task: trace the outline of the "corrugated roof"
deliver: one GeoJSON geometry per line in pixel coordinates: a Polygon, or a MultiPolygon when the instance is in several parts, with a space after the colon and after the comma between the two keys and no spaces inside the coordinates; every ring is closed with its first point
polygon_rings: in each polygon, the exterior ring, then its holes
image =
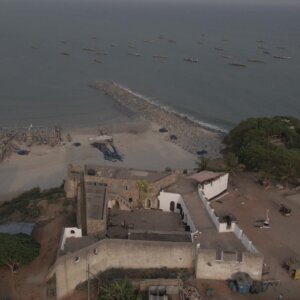
{"type": "Polygon", "coordinates": [[[203,183],[205,182],[215,180],[225,174],[223,173],[208,171],[201,171],[201,172],[191,175],[190,178],[191,178],[199,182],[199,183],[203,183]]]}

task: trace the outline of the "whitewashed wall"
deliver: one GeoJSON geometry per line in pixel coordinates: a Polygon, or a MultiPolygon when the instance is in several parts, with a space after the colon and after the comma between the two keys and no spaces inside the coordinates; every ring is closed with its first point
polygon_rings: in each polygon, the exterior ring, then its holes
{"type": "Polygon", "coordinates": [[[228,184],[228,173],[226,173],[218,178],[206,184],[200,184],[198,185],[198,189],[204,193],[205,197],[209,200],[215,197],[223,192],[227,190],[228,184]]]}
{"type": "Polygon", "coordinates": [[[74,227],[68,227],[64,228],[61,239],[60,248],[60,250],[64,250],[65,242],[67,238],[71,238],[72,237],[77,238],[81,238],[82,236],[82,230],[80,228],[74,227]]]}
{"type": "Polygon", "coordinates": [[[180,204],[182,208],[184,215],[183,222],[188,223],[186,224],[190,226],[191,232],[195,232],[196,228],[189,212],[183,198],[180,194],[161,191],[158,197],[158,199],[160,202],[160,208],[164,211],[170,212],[170,203],[173,201],[175,203],[175,207],[174,212],[179,213],[180,211],[181,210],[177,209],[177,204],[180,204]]]}
{"type": "Polygon", "coordinates": [[[225,228],[227,227],[227,223],[220,223],[219,219],[220,218],[215,215],[214,210],[210,205],[209,201],[207,200],[202,191],[199,190],[199,196],[204,205],[216,228],[220,233],[231,232],[233,232],[240,241],[249,252],[257,254],[259,252],[248,238],[239,227],[236,223],[232,223],[231,228],[229,229],[225,228]]]}
{"type": "Polygon", "coordinates": [[[174,212],[179,212],[179,211],[176,207],[177,207],[177,203],[180,203],[180,205],[182,201],[182,197],[180,194],[176,193],[172,193],[161,191],[158,197],[158,199],[160,202],[160,209],[164,211],[170,212],[170,203],[173,201],[175,204],[175,206],[174,212]]]}

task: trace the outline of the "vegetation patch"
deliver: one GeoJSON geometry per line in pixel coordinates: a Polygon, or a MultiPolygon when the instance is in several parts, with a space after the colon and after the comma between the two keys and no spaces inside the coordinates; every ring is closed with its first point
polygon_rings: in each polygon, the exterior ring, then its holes
{"type": "Polygon", "coordinates": [[[5,266],[5,265],[10,267],[11,271],[17,271],[19,267],[29,264],[32,261],[39,255],[40,251],[40,244],[33,239],[32,237],[25,234],[19,234],[13,235],[5,233],[0,233],[0,266],[5,266]]]}
{"type": "Polygon", "coordinates": [[[0,207],[1,220],[3,220],[10,215],[15,212],[20,212],[23,216],[27,216],[33,218],[37,218],[40,214],[40,210],[36,205],[40,200],[45,199],[49,200],[54,199],[65,196],[63,185],[62,186],[44,190],[42,190],[38,187],[32,189],[23,193],[9,201],[4,202],[0,207]]]}
{"type": "Polygon", "coordinates": [[[225,139],[227,147],[225,155],[235,155],[240,163],[244,165],[247,170],[256,171],[260,171],[268,177],[272,177],[284,183],[289,183],[298,184],[300,175],[300,120],[290,117],[277,116],[272,118],[251,118],[241,122],[239,125],[232,129],[225,139]]]}

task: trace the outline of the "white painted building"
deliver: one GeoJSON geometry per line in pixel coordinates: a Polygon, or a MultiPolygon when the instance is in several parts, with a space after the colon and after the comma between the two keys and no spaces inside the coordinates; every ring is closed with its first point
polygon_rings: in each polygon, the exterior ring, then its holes
{"type": "Polygon", "coordinates": [[[158,197],[158,198],[160,205],[160,209],[167,212],[175,212],[180,214],[184,223],[190,227],[190,232],[195,232],[196,228],[192,219],[189,211],[185,203],[183,198],[180,194],[176,193],[172,193],[161,191],[158,197]]]}
{"type": "Polygon", "coordinates": [[[203,193],[206,199],[209,200],[214,198],[223,193],[227,190],[228,184],[228,180],[229,174],[227,173],[220,173],[208,171],[202,171],[200,172],[195,174],[190,177],[198,182],[198,191],[203,193]]]}

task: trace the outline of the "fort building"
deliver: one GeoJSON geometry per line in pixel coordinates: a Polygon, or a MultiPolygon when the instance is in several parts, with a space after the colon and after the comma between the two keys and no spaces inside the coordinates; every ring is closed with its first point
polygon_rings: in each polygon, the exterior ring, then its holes
{"type": "Polygon", "coordinates": [[[77,227],[67,228],[63,230],[56,261],[48,272],[48,279],[55,279],[57,300],[69,294],[81,283],[87,281],[87,265],[92,274],[97,274],[113,268],[133,269],[178,268],[192,270],[196,278],[226,280],[237,272],[246,272],[254,279],[261,279],[263,262],[263,257],[244,233],[232,214],[217,215],[209,202],[216,197],[221,197],[227,192],[228,174],[200,172],[190,176],[181,175],[177,172],[167,172],[144,171],[114,167],[94,166],[85,166],[84,168],[70,167],[65,191],[77,202],[77,227]],[[142,190],[143,196],[141,198],[141,182],[147,186],[142,190]]]}

